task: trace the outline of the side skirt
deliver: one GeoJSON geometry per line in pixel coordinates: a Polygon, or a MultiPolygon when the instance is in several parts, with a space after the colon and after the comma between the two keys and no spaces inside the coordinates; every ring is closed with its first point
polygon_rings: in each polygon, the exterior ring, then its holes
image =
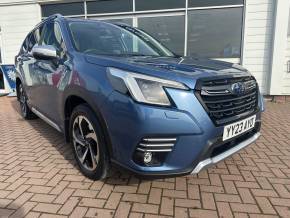
{"type": "Polygon", "coordinates": [[[36,115],[47,123],[54,128],[60,132],[62,132],[61,128],[55,123],[51,120],[36,109],[33,107],[31,109],[36,115]]]}

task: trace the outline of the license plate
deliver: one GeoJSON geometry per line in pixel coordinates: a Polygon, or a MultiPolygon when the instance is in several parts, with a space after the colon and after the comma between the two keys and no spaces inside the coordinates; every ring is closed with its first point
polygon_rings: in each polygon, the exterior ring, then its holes
{"type": "Polygon", "coordinates": [[[224,127],[223,137],[223,141],[230,139],[243,133],[251,129],[255,126],[256,115],[252,116],[243,120],[230,124],[224,127]]]}

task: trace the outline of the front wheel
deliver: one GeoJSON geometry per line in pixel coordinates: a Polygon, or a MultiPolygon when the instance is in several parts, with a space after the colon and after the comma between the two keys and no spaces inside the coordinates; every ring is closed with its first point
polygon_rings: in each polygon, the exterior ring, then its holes
{"type": "Polygon", "coordinates": [[[70,135],[74,150],[74,154],[79,167],[82,173],[87,177],[94,180],[102,179],[106,177],[108,170],[109,166],[108,155],[105,143],[104,135],[103,135],[101,127],[95,115],[91,109],[87,105],[83,104],[78,106],[73,110],[70,121],[70,135]]]}

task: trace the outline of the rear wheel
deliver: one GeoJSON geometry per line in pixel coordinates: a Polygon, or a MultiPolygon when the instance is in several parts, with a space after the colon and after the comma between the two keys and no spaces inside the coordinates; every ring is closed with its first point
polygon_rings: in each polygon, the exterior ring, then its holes
{"type": "Polygon", "coordinates": [[[19,100],[21,112],[23,118],[26,119],[34,119],[38,117],[32,112],[27,103],[27,96],[24,88],[22,84],[20,84],[18,88],[19,96],[19,100]]]}
{"type": "Polygon", "coordinates": [[[101,127],[92,110],[87,106],[87,105],[83,104],[78,106],[73,110],[70,121],[70,135],[74,150],[74,154],[81,171],[84,175],[91,179],[97,180],[105,178],[107,174],[109,166],[108,155],[106,147],[103,133],[101,127]]]}

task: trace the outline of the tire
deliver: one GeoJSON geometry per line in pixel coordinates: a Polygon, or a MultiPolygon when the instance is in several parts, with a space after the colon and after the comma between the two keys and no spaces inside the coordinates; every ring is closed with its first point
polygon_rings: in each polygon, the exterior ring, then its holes
{"type": "Polygon", "coordinates": [[[38,117],[32,112],[27,103],[27,99],[28,99],[24,88],[22,84],[21,84],[18,86],[19,100],[21,112],[21,114],[23,118],[28,120],[35,119],[38,117]]]}
{"type": "Polygon", "coordinates": [[[109,157],[105,141],[105,138],[100,124],[96,116],[87,104],[81,104],[74,108],[70,118],[69,132],[74,152],[75,157],[81,172],[87,177],[93,180],[98,180],[106,178],[109,170],[109,157]]]}

